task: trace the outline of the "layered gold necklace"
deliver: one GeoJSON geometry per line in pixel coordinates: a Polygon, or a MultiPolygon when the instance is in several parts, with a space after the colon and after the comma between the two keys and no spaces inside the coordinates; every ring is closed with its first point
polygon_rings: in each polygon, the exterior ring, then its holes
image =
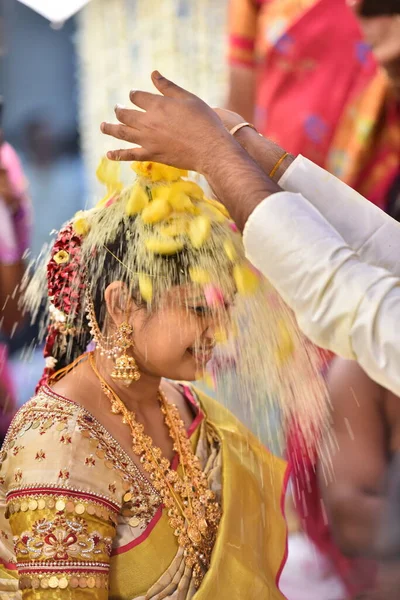
{"type": "Polygon", "coordinates": [[[102,390],[110,401],[112,414],[121,414],[123,422],[130,427],[133,443],[133,452],[137,455],[153,486],[159,494],[167,511],[170,525],[179,544],[183,549],[185,563],[193,570],[194,584],[198,587],[208,569],[221,515],[220,507],[213,492],[209,489],[207,479],[201,468],[199,459],[192,451],[191,445],[177,407],[167,401],[161,389],[158,394],[161,410],[164,415],[169,434],[173,441],[173,449],[177,453],[182,473],[182,478],[171,466],[158,447],[154,446],[151,437],[145,434],[143,425],[137,421],[134,413],[128,410],[122,400],[106,382],[97,369],[93,353],[89,353],[89,363],[94,373],[100,382],[102,390]]]}

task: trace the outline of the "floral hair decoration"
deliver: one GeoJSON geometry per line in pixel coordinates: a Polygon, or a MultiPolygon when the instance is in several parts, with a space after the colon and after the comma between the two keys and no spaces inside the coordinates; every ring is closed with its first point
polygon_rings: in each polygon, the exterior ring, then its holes
{"type": "Polygon", "coordinates": [[[266,416],[265,400],[278,407],[284,422],[289,422],[294,416],[302,425],[305,438],[314,438],[315,431],[323,426],[327,407],[325,388],[320,372],[320,356],[301,335],[292,314],[266,280],[246,260],[241,236],[226,210],[215,198],[208,197],[200,185],[189,178],[188,172],[152,162],[132,163],[136,178],[133,184],[125,189],[120,180],[120,164],[103,158],[97,171],[98,179],[108,188],[105,197],[92,209],[80,212],[60,230],[49,254],[27,284],[26,305],[36,310],[45,298],[48,305],[45,322],[46,334],[45,350],[46,367],[39,385],[44,384],[55,371],[68,365],[87,348],[93,337],[87,316],[95,313],[99,328],[105,323],[104,291],[113,280],[122,282],[131,296],[150,311],[161,308],[163,295],[174,286],[195,287],[202,293],[219,326],[216,335],[217,347],[215,364],[229,367],[213,369],[220,396],[227,398],[240,397],[240,402],[249,402],[250,418],[258,422],[260,409],[266,416]]]}

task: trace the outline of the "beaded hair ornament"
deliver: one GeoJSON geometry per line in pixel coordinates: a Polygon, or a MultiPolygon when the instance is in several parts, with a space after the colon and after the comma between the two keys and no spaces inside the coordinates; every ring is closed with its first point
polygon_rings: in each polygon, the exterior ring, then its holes
{"type": "Polygon", "coordinates": [[[269,426],[269,409],[278,410],[283,428],[296,422],[300,427],[305,440],[315,444],[315,437],[326,424],[327,397],[321,373],[321,359],[318,352],[300,333],[292,314],[266,280],[246,260],[241,236],[226,210],[216,199],[207,197],[202,188],[183,171],[153,162],[132,163],[137,176],[132,186],[124,189],[120,179],[120,164],[103,159],[97,171],[98,179],[107,186],[107,195],[92,209],[80,212],[59,231],[53,247],[41,266],[36,266],[26,289],[26,305],[33,314],[46,300],[48,307],[45,322],[46,334],[45,351],[46,367],[39,385],[44,384],[54,372],[72,362],[94,340],[112,353],[113,341],[103,335],[105,316],[104,291],[113,280],[122,282],[131,296],[150,313],[162,309],[162,296],[176,285],[196,287],[214,313],[218,326],[215,337],[217,345],[211,367],[217,397],[234,411],[236,400],[244,405],[256,432],[260,423],[269,438],[274,438],[277,424],[269,426]]]}

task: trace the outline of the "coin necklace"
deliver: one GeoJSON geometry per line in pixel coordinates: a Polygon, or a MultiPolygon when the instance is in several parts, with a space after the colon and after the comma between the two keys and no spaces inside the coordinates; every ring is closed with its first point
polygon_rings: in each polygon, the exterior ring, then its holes
{"type": "Polygon", "coordinates": [[[93,353],[89,353],[89,363],[101,386],[102,390],[111,403],[111,412],[122,416],[123,423],[130,427],[133,442],[132,449],[138,457],[152,484],[159,494],[167,511],[170,525],[179,544],[183,548],[185,563],[193,570],[194,584],[198,587],[208,569],[221,515],[220,507],[213,492],[209,489],[207,479],[201,468],[199,459],[193,452],[184,424],[176,406],[168,402],[163,392],[159,390],[158,397],[169,433],[174,443],[173,448],[178,455],[183,477],[172,469],[169,461],[163,457],[160,448],[154,446],[151,437],[145,434],[143,425],[137,421],[134,413],[128,409],[116,393],[106,382],[97,369],[93,353]]]}

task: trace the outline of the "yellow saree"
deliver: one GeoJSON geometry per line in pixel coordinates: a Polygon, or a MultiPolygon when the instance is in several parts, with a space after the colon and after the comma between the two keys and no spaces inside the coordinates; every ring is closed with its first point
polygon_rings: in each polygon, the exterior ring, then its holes
{"type": "Polygon", "coordinates": [[[39,394],[20,410],[11,427],[0,456],[0,597],[9,600],[106,600],[217,599],[222,600],[265,598],[282,600],[277,583],[286,552],[286,530],[281,501],[284,490],[286,469],[283,462],[269,454],[247,429],[226,409],[201,393],[185,388],[187,399],[193,404],[196,414],[188,433],[211,486],[222,503],[222,518],[212,556],[211,566],[198,590],[194,586],[190,569],[185,565],[182,554],[156,493],[110,434],[82,407],[44,387],[39,394]]]}

